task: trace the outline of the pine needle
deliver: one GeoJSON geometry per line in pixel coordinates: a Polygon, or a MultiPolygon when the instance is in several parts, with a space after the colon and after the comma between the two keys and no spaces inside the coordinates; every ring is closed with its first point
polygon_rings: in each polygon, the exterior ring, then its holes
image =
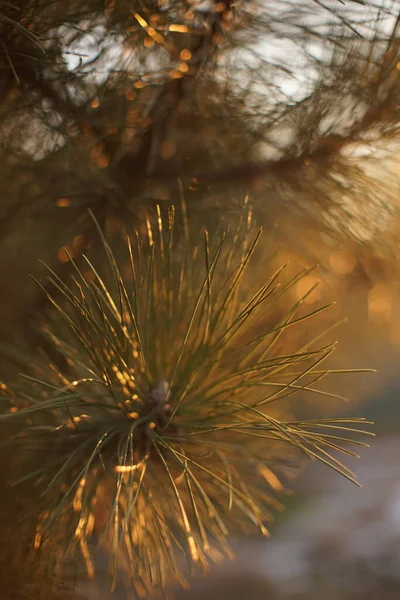
{"type": "MultiPolygon", "coordinates": [[[[299,327],[328,307],[305,313],[299,301],[271,325],[268,313],[291,284],[278,285],[280,270],[250,295],[249,267],[262,232],[253,233],[247,204],[237,230],[211,241],[206,232],[202,250],[194,246],[182,253],[175,229],[175,213],[173,207],[164,218],[159,209],[153,226],[149,220],[146,241],[137,234],[130,236],[125,247],[129,268],[117,259],[99,228],[99,234],[106,259],[97,266],[86,256],[81,267],[70,258],[74,268],[73,280],[67,285],[49,268],[47,277],[57,291],[57,300],[46,290],[55,313],[44,329],[69,366],[68,374],[43,361],[13,385],[3,384],[3,421],[14,420],[19,429],[11,443],[29,453],[30,472],[24,462],[14,483],[22,486],[29,480],[41,491],[43,503],[37,516],[36,551],[52,556],[51,568],[61,572],[75,566],[80,555],[90,578],[95,574],[98,547],[110,555],[111,587],[115,588],[119,575],[143,589],[163,588],[172,578],[179,579],[186,563],[191,571],[208,569],[212,547],[229,556],[228,535],[238,529],[250,531],[257,527],[264,536],[275,511],[283,508],[278,496],[284,491],[284,465],[296,455],[317,459],[356,484],[355,475],[336,457],[341,454],[356,456],[350,446],[367,446],[360,436],[369,423],[361,419],[284,420],[271,414],[271,401],[276,407],[286,396],[343,398],[316,386],[320,380],[336,371],[320,368],[335,345],[318,346],[320,336],[292,352],[278,353],[274,341],[285,329],[299,327]]],[[[351,373],[349,368],[336,372],[351,373]]]]}

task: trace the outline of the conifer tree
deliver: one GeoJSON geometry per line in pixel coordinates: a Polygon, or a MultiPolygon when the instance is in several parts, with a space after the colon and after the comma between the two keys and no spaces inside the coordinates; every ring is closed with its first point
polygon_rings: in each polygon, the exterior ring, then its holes
{"type": "Polygon", "coordinates": [[[308,291],[293,305],[286,296],[308,269],[290,278],[265,267],[267,241],[278,225],[312,228],[355,247],[362,265],[367,250],[382,258],[392,251],[399,175],[393,166],[383,182],[376,175],[381,155],[395,155],[399,104],[398,1],[293,1],[99,0],[21,0],[0,2],[0,234],[0,274],[6,283],[0,297],[2,314],[1,423],[5,468],[1,474],[4,542],[0,547],[0,573],[9,599],[69,596],[86,579],[102,580],[104,569],[111,591],[121,584],[138,594],[151,594],[210,566],[217,553],[229,554],[228,535],[239,529],[268,531],[268,523],[281,508],[281,496],[301,456],[317,458],[354,481],[336,452],[351,453],[348,443],[363,444],[363,419],[322,418],[317,399],[340,396],[317,385],[332,369],[323,366],[333,350],[332,338],[309,334],[308,323],[326,307],[309,310],[303,305],[308,291]],[[303,396],[311,398],[313,416],[307,421],[295,411],[303,396]],[[28,284],[28,272],[37,283],[28,284]]]}

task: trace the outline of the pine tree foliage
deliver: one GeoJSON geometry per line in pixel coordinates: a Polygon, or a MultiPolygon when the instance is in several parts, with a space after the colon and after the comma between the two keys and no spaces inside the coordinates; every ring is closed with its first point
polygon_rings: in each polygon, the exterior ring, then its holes
{"type": "Polygon", "coordinates": [[[336,396],[318,387],[318,381],[334,372],[321,366],[336,346],[316,339],[286,355],[279,349],[279,340],[287,329],[299,327],[327,307],[304,313],[302,298],[275,322],[268,310],[303,274],[284,286],[279,284],[280,271],[272,275],[260,289],[250,292],[249,266],[260,235],[254,235],[248,208],[235,229],[212,241],[206,233],[200,248],[176,238],[174,209],[163,217],[159,208],[153,227],[149,219],[147,240],[138,233],[127,241],[127,263],[116,258],[103,237],[107,268],[97,267],[85,257],[86,271],[71,258],[75,273],[72,284],[65,283],[50,269],[48,278],[61,297],[48,296],[55,309],[54,322],[45,326],[44,333],[63,359],[64,369],[47,360],[35,361],[19,383],[3,384],[3,422],[11,421],[16,429],[9,442],[16,452],[14,488],[21,484],[21,494],[39,498],[27,511],[28,523],[38,519],[32,547],[58,577],[83,576],[78,557],[82,554],[88,577],[96,577],[96,552],[100,547],[110,558],[111,589],[116,587],[119,571],[126,571],[125,582],[142,590],[164,589],[173,578],[181,581],[185,568],[206,570],[215,552],[229,554],[228,533],[256,528],[268,536],[268,523],[282,506],[278,496],[285,488],[281,480],[289,466],[299,461],[296,452],[321,461],[354,482],[354,478],[336,454],[355,455],[348,445],[362,446],[364,419],[332,419],[312,420],[278,417],[280,404],[289,397],[306,394],[322,398],[336,396]],[[129,266],[121,275],[120,264],[129,266]]]}
{"type": "MultiPolygon", "coordinates": [[[[1,371],[8,374],[3,390],[6,455],[10,465],[1,482],[20,481],[5,493],[14,512],[1,514],[11,545],[0,550],[0,572],[10,579],[26,563],[28,572],[40,573],[46,562],[65,575],[96,572],[96,547],[106,550],[113,585],[119,575],[142,591],[165,586],[170,577],[182,577],[182,560],[205,570],[215,548],[228,553],[227,534],[239,524],[259,527],[264,533],[279,502],[281,456],[286,468],[298,451],[319,459],[353,479],[334,453],[350,451],[344,441],[361,423],[305,421],[273,413],[283,396],[318,396],[313,384],[330,371],[319,366],[334,347],[312,339],[295,347],[295,335],[286,353],[268,354],[283,337],[309,322],[302,301],[283,312],[277,305],[297,279],[278,287],[274,275],[251,290],[247,264],[257,251],[248,221],[239,216],[243,199],[249,192],[257,220],[269,228],[295,214],[297,228],[303,224],[355,245],[362,256],[367,247],[377,256],[396,253],[398,198],[399,0],[283,0],[278,2],[217,0],[21,0],[15,4],[0,1],[0,276],[10,282],[0,298],[3,317],[0,330],[19,343],[14,356],[1,371]],[[130,246],[117,242],[112,252],[102,233],[122,226],[129,227],[130,246]],[[242,223],[242,235],[219,232],[220,219],[242,223]],[[40,285],[21,291],[21,280],[29,270],[40,285]],[[49,279],[36,264],[39,257],[49,266],[49,279]],[[197,233],[204,225],[210,234],[201,241],[197,233]],[[257,319],[269,305],[269,320],[257,319]],[[17,317],[6,318],[11,304],[17,317]],[[28,370],[26,356],[33,356],[28,370]]],[[[29,576],[20,597],[33,597],[45,588],[29,576]]]]}
{"type": "Polygon", "coordinates": [[[37,556],[31,556],[29,549],[34,538],[37,525],[36,519],[28,517],[32,514],[32,504],[38,501],[38,495],[32,487],[22,495],[19,489],[10,485],[16,474],[14,470],[16,465],[7,447],[8,441],[18,430],[12,425],[2,423],[0,427],[1,441],[1,455],[0,480],[2,499],[0,514],[0,525],[3,536],[3,540],[0,546],[0,569],[1,597],[5,600],[46,600],[50,598],[54,600],[82,600],[72,588],[45,571],[44,565],[39,561],[37,556]]]}
{"type": "MultiPolygon", "coordinates": [[[[31,1],[1,4],[0,37],[1,186],[2,202],[0,215],[1,255],[7,255],[11,270],[36,272],[33,253],[27,249],[40,241],[42,258],[56,267],[58,245],[70,245],[75,237],[74,253],[81,251],[93,240],[94,230],[86,209],[91,208],[102,227],[110,217],[139,219],[143,209],[155,202],[174,202],[183,191],[191,211],[224,207],[240,203],[248,191],[264,222],[283,221],[288,211],[301,221],[349,241],[370,248],[381,257],[396,247],[395,219],[399,186],[396,167],[398,92],[398,1],[314,1],[277,3],[216,1],[116,2],[31,1]],[[48,219],[58,235],[45,236],[48,219]],[[18,227],[18,249],[13,240],[18,227]]],[[[33,311],[23,304],[29,323],[33,311]]]]}

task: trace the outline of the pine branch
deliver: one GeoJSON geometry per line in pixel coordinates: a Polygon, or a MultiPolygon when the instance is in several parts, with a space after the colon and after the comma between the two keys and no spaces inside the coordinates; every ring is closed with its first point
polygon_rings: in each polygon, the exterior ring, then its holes
{"type": "Polygon", "coordinates": [[[275,348],[276,341],[286,329],[299,326],[325,309],[303,312],[301,300],[273,325],[265,320],[270,309],[298,278],[281,287],[278,282],[280,271],[271,276],[261,288],[249,295],[247,271],[261,233],[253,235],[247,208],[236,228],[211,242],[206,233],[202,247],[192,247],[187,239],[184,252],[175,231],[173,208],[164,217],[159,209],[153,227],[149,221],[147,241],[137,234],[127,240],[127,259],[117,261],[99,228],[106,259],[95,264],[85,257],[81,267],[70,257],[75,273],[70,286],[49,268],[49,280],[58,295],[44,291],[56,312],[42,330],[70,367],[68,373],[46,360],[36,361],[19,382],[3,383],[3,411],[0,422],[13,423],[18,432],[8,440],[16,450],[14,485],[23,493],[27,483],[42,495],[42,504],[32,506],[28,518],[38,520],[33,546],[54,574],[82,576],[77,558],[81,553],[89,577],[96,575],[98,548],[108,552],[112,589],[122,572],[122,580],[145,590],[164,588],[171,579],[182,580],[186,562],[190,571],[208,569],[214,549],[230,556],[227,535],[239,528],[247,532],[257,528],[267,536],[269,522],[280,508],[286,467],[303,456],[320,461],[355,483],[355,477],[338,458],[338,454],[357,456],[350,447],[367,445],[358,436],[368,423],[362,419],[290,420],[278,417],[273,407],[289,396],[302,395],[337,397],[317,385],[331,371],[320,367],[333,350],[334,344],[319,346],[313,339],[285,356],[275,348]]]}

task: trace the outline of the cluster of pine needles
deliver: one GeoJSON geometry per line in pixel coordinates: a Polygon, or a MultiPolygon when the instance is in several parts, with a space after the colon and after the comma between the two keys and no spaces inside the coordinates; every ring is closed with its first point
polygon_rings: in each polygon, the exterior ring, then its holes
{"type": "Polygon", "coordinates": [[[285,488],[285,470],[301,455],[319,460],[354,482],[354,476],[338,458],[339,453],[354,455],[349,444],[362,446],[364,419],[285,420],[274,416],[280,403],[290,396],[335,396],[317,385],[331,370],[322,366],[336,344],[322,344],[322,334],[285,355],[279,350],[281,338],[289,328],[303,327],[326,306],[306,313],[302,298],[271,324],[279,299],[305,275],[304,271],[287,283],[280,283],[282,269],[270,276],[262,286],[251,292],[254,270],[248,267],[255,258],[261,232],[255,232],[247,204],[236,225],[213,237],[205,232],[201,243],[190,242],[190,231],[178,227],[175,208],[159,210],[147,222],[147,234],[127,233],[123,252],[114,253],[99,226],[98,234],[104,256],[95,262],[86,255],[79,263],[70,258],[73,275],[67,284],[48,268],[49,288],[42,287],[53,307],[43,329],[66,367],[42,357],[32,362],[31,370],[15,381],[2,383],[2,423],[13,423],[13,434],[9,439],[14,457],[12,486],[33,498],[27,518],[36,520],[31,554],[42,556],[54,576],[95,577],[107,558],[112,590],[120,580],[140,593],[166,588],[172,579],[185,584],[185,574],[206,568],[222,555],[230,555],[228,535],[258,529],[266,536],[273,516],[282,506],[280,497],[285,488]]]}

